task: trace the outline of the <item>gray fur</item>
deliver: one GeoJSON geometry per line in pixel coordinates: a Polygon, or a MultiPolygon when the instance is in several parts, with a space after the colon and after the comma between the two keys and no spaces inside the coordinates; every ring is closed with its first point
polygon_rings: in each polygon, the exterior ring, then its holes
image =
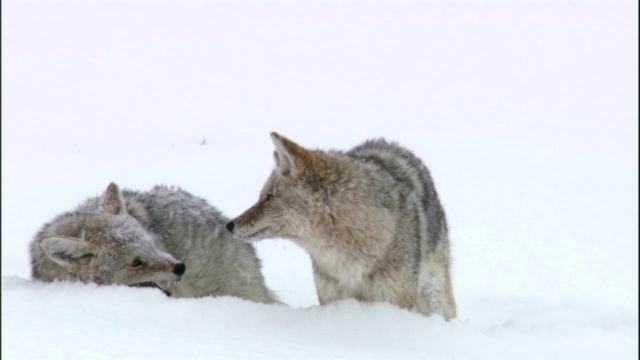
{"type": "Polygon", "coordinates": [[[115,184],[111,184],[102,196],[90,198],[74,210],[63,214],[43,226],[31,243],[32,278],[46,281],[65,280],[112,284],[136,285],[150,282],[155,283],[175,297],[193,297],[229,295],[264,303],[278,302],[272,292],[266,288],[260,269],[261,265],[252,246],[234,241],[223,226],[229,220],[204,200],[178,188],[158,186],[149,191],[139,192],[126,190],[120,191],[115,184]],[[182,276],[175,274],[179,259],[186,264],[186,270],[182,276]]]}
{"type": "Polygon", "coordinates": [[[371,140],[347,152],[335,151],[308,150],[273,132],[276,167],[264,187],[258,203],[227,225],[237,238],[247,241],[276,237],[291,239],[305,249],[311,256],[316,287],[321,305],[342,299],[353,298],[363,301],[384,301],[428,315],[438,313],[449,319],[456,318],[456,306],[451,285],[449,244],[445,214],[439,200],[431,175],[423,163],[407,149],[383,139],[371,140]]]}

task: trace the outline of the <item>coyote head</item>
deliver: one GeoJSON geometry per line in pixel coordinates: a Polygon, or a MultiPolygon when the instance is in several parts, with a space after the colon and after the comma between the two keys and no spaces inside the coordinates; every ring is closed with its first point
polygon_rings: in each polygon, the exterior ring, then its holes
{"type": "Polygon", "coordinates": [[[101,200],[100,207],[94,214],[73,215],[63,218],[44,234],[38,244],[45,255],[58,266],[66,270],[70,277],[86,282],[92,282],[100,284],[116,284],[149,286],[153,283],[180,280],[186,269],[185,264],[179,262],[169,254],[156,247],[153,234],[149,233],[141,223],[127,213],[125,202],[117,185],[110,183],[101,200]],[[58,234],[71,235],[73,236],[58,236],[58,234]]]}
{"type": "Polygon", "coordinates": [[[288,139],[273,132],[271,136],[276,148],[274,154],[276,166],[263,188],[260,195],[258,202],[241,215],[227,224],[227,229],[233,233],[235,237],[248,242],[267,238],[280,237],[292,239],[302,239],[308,236],[317,224],[324,221],[322,216],[324,203],[323,198],[325,194],[321,186],[325,167],[320,153],[308,150],[288,139]]]}

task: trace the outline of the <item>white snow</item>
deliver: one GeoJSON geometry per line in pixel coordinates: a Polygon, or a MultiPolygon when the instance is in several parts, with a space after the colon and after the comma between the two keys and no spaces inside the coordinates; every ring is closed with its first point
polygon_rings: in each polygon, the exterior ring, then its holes
{"type": "Polygon", "coordinates": [[[638,357],[638,6],[634,1],[535,2],[519,1],[310,2],[158,1],[6,1],[2,2],[2,354],[4,359],[528,359],[629,359],[638,357]],[[63,283],[39,284],[30,280],[28,243],[41,225],[89,197],[102,193],[111,180],[128,189],[146,190],[157,184],[177,185],[205,199],[232,218],[253,204],[273,165],[271,130],[311,148],[348,149],[371,137],[385,136],[413,150],[429,166],[448,217],[453,245],[453,283],[460,317],[451,322],[404,311],[387,304],[362,304],[351,300],[318,307],[308,256],[291,242],[274,239],[257,243],[267,282],[289,306],[257,304],[233,298],[171,299],[156,290],[63,283]]]}

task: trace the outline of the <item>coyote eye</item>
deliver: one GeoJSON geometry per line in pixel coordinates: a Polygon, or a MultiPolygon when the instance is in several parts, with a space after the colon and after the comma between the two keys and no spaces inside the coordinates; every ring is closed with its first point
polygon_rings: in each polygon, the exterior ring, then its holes
{"type": "Polygon", "coordinates": [[[143,265],[144,264],[140,259],[136,258],[131,264],[132,267],[139,267],[143,265]]]}

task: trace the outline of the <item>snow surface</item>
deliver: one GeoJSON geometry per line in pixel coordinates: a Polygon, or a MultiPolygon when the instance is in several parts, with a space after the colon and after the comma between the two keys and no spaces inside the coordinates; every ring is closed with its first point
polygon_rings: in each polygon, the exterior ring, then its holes
{"type": "Polygon", "coordinates": [[[471,1],[381,2],[328,2],[20,1],[2,1],[2,359],[215,359],[629,359],[638,357],[638,4],[630,1],[582,2],[471,1]],[[204,198],[232,218],[253,204],[273,165],[270,131],[276,131],[310,148],[348,149],[371,137],[385,136],[413,150],[429,166],[448,217],[453,245],[453,283],[460,317],[449,323],[382,304],[362,304],[351,300],[318,307],[308,256],[286,240],[267,240],[257,244],[267,282],[289,306],[257,304],[233,298],[172,299],[155,290],[63,283],[41,284],[30,280],[28,245],[40,225],[104,190],[111,180],[129,189],[146,190],[157,184],[177,185],[204,198]]]}

